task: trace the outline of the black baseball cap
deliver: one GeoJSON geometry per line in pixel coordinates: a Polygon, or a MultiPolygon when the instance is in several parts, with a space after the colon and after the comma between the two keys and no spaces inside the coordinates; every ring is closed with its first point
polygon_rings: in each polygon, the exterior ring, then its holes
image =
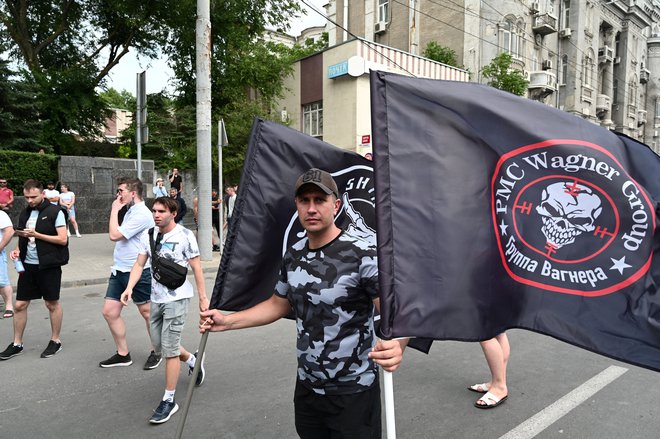
{"type": "Polygon", "coordinates": [[[300,189],[304,186],[310,184],[314,185],[319,188],[325,193],[329,195],[334,194],[336,198],[339,198],[338,188],[335,181],[328,172],[315,168],[311,168],[300,176],[296,181],[295,190],[296,196],[299,195],[300,189]]]}

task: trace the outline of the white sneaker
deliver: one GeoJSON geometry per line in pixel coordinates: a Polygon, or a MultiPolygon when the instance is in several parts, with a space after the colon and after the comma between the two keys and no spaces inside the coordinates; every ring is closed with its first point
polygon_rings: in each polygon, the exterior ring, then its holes
{"type": "Polygon", "coordinates": [[[76,237],[80,238],[83,236],[78,232],[76,232],[76,237]]]}
{"type": "Polygon", "coordinates": [[[67,237],[71,237],[71,234],[69,230],[67,230],[67,237]]]}

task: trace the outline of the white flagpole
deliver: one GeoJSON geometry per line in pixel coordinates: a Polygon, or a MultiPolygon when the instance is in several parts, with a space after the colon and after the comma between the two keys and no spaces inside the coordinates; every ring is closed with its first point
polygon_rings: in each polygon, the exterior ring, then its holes
{"type": "Polygon", "coordinates": [[[396,439],[395,414],[394,404],[393,381],[392,372],[383,371],[383,381],[385,405],[386,430],[387,434],[387,439],[396,439]]]}

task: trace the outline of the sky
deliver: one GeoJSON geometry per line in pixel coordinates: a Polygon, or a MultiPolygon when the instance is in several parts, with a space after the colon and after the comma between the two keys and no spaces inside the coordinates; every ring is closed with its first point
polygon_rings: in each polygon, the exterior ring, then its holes
{"type": "MultiPolygon", "coordinates": [[[[168,88],[172,92],[172,87],[168,87],[168,82],[172,75],[172,71],[167,65],[166,59],[150,60],[146,58],[139,58],[133,53],[129,53],[121,59],[118,65],[113,68],[108,76],[108,86],[116,89],[119,91],[126,90],[135,95],[136,87],[136,74],[146,70],[146,83],[147,93],[155,93],[159,92],[164,88],[168,88]]],[[[289,33],[296,36],[300,34],[302,30],[308,27],[323,25],[325,22],[324,18],[315,12],[309,11],[306,16],[295,18],[291,20],[291,27],[289,33]]],[[[323,6],[329,0],[305,0],[324,14],[323,6]]],[[[310,10],[302,2],[298,2],[305,10],[310,10]]]]}

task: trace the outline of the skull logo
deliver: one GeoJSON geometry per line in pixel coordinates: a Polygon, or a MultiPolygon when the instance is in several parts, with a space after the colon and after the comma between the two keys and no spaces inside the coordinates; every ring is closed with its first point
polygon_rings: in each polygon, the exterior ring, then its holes
{"type": "Polygon", "coordinates": [[[594,223],[602,211],[601,200],[590,188],[575,182],[559,182],[548,185],[543,191],[541,204],[536,207],[536,212],[542,217],[543,225],[541,230],[548,242],[557,248],[574,243],[576,237],[583,232],[592,232],[595,228],[594,223]]]}

